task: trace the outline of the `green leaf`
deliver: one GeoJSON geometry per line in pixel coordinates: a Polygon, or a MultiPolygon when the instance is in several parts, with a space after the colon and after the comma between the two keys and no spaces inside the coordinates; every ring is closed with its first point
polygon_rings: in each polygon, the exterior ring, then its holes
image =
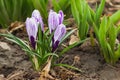
{"type": "Polygon", "coordinates": [[[115,51],[115,61],[117,61],[120,57],[120,45],[119,43],[117,51],[115,51]]]}
{"type": "Polygon", "coordinates": [[[13,0],[15,1],[12,0],[13,6],[13,10],[12,19],[13,21],[18,20],[19,20],[21,15],[22,5],[23,0],[13,0]]]}
{"type": "Polygon", "coordinates": [[[117,35],[116,26],[115,26],[111,24],[111,25],[109,29],[109,38],[108,36],[109,40],[108,40],[111,47],[112,51],[114,51],[115,44],[117,35]]]}
{"type": "Polygon", "coordinates": [[[57,54],[53,53],[48,53],[44,55],[43,59],[44,59],[49,56],[54,56],[59,57],[57,54]]]}
{"type": "Polygon", "coordinates": [[[86,38],[85,40],[83,40],[79,42],[74,43],[71,45],[70,45],[62,50],[59,54],[59,56],[61,56],[66,52],[72,48],[73,48],[78,45],[81,44],[87,40],[86,38]]]}
{"type": "Polygon", "coordinates": [[[57,12],[60,10],[62,10],[65,15],[65,19],[67,17],[68,18],[71,14],[71,8],[70,1],[66,0],[52,0],[53,9],[57,12]]]}
{"type": "Polygon", "coordinates": [[[8,26],[9,26],[11,22],[18,21],[25,21],[25,20],[29,15],[30,17],[33,9],[33,2],[32,4],[31,0],[0,0],[0,25],[4,28],[8,28],[8,26]]]}
{"type": "Polygon", "coordinates": [[[5,1],[4,0],[0,0],[0,24],[3,25],[1,26],[5,28],[5,24],[8,24],[10,21],[9,16],[6,10],[5,3],[5,1]]]}
{"type": "Polygon", "coordinates": [[[61,39],[60,44],[67,38],[76,30],[74,29],[70,31],[61,39]]]}
{"type": "Polygon", "coordinates": [[[70,0],[71,2],[71,8],[72,14],[75,19],[78,25],[80,23],[79,14],[78,10],[75,3],[75,0],[70,0]]]}
{"type": "MultiPolygon", "coordinates": [[[[117,26],[116,33],[119,34],[120,32],[120,26],[117,26]]],[[[115,25],[115,27],[116,27],[116,26],[115,25]]]]}
{"type": "Polygon", "coordinates": [[[56,0],[52,0],[52,3],[54,7],[54,10],[58,12],[61,8],[57,2],[56,0]]]}
{"type": "Polygon", "coordinates": [[[48,0],[32,0],[34,7],[39,10],[43,18],[44,22],[48,23],[47,22],[48,12],[47,13],[48,0]]]}
{"type": "Polygon", "coordinates": [[[97,7],[96,16],[96,24],[99,24],[100,18],[104,9],[105,3],[106,0],[102,0],[98,8],[97,7]]]}
{"type": "Polygon", "coordinates": [[[22,40],[16,37],[11,34],[0,34],[0,36],[4,36],[5,37],[9,40],[17,44],[23,48],[26,49],[30,49],[28,45],[22,40]]]}
{"type": "Polygon", "coordinates": [[[99,43],[99,31],[96,25],[94,24],[96,23],[93,23],[93,27],[95,34],[96,38],[98,41],[99,43]]]}
{"type": "Polygon", "coordinates": [[[117,22],[120,20],[120,10],[119,10],[116,12],[111,16],[110,17],[111,22],[115,24],[117,22]]]}
{"type": "Polygon", "coordinates": [[[70,65],[64,64],[54,64],[54,66],[61,66],[69,68],[80,72],[84,72],[78,68],[75,67],[70,65]]]}
{"type": "Polygon", "coordinates": [[[35,55],[39,57],[39,58],[43,58],[38,54],[36,53],[31,50],[26,49],[22,49],[26,52],[27,52],[27,54],[32,56],[35,55]]]}
{"type": "Polygon", "coordinates": [[[91,15],[89,14],[91,14],[89,9],[90,9],[87,3],[86,4],[86,0],[71,0],[71,8],[73,17],[74,17],[78,27],[78,32],[80,40],[84,40],[86,37],[88,33],[89,26],[88,21],[93,21],[89,19],[91,19],[91,15]]]}
{"type": "Polygon", "coordinates": [[[109,61],[109,63],[115,64],[114,63],[114,58],[115,56],[112,50],[110,45],[107,43],[107,50],[108,48],[107,52],[108,50],[107,54],[108,53],[107,57],[109,61]]]}
{"type": "Polygon", "coordinates": [[[70,1],[66,0],[59,0],[58,3],[63,11],[67,10],[65,11],[67,11],[68,6],[70,8],[69,4],[70,6],[70,1]]]}

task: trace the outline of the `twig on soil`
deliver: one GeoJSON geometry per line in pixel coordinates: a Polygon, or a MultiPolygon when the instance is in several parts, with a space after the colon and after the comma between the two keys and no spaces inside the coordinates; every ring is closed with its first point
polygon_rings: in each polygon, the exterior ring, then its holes
{"type": "Polygon", "coordinates": [[[69,56],[67,55],[59,62],[61,63],[69,56]]]}
{"type": "Polygon", "coordinates": [[[80,62],[80,57],[76,56],[75,55],[74,60],[71,66],[73,66],[77,63],[80,62]]]}
{"type": "Polygon", "coordinates": [[[60,66],[60,67],[62,70],[60,72],[65,70],[66,72],[66,74],[75,76],[76,77],[80,76],[80,74],[76,74],[76,73],[69,70],[64,67],[60,66]]]}
{"type": "Polygon", "coordinates": [[[61,45],[64,47],[69,47],[67,45],[63,44],[61,45]]]}
{"type": "Polygon", "coordinates": [[[12,74],[14,75],[8,76],[7,80],[12,80],[10,79],[14,78],[19,75],[23,74],[23,72],[21,71],[17,71],[19,72],[12,74]]]}

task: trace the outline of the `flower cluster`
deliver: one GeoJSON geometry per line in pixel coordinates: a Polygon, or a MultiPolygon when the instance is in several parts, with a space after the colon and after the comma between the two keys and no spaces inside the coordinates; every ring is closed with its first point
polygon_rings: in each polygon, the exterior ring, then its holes
{"type": "Polygon", "coordinates": [[[55,12],[51,10],[49,13],[48,21],[50,33],[54,32],[54,35],[52,39],[52,52],[54,52],[58,46],[59,43],[61,39],[65,34],[66,32],[66,28],[64,24],[61,23],[63,23],[64,15],[62,11],[60,10],[58,14],[55,12]]]}
{"type": "MultiPolygon", "coordinates": [[[[61,39],[63,38],[66,33],[66,28],[64,24],[62,24],[64,19],[64,15],[62,11],[60,10],[58,14],[52,10],[50,10],[48,18],[48,24],[50,33],[51,35],[54,31],[54,34],[52,38],[52,52],[54,52],[57,48],[61,39]]],[[[30,41],[33,48],[34,50],[36,47],[36,43],[38,31],[39,24],[43,33],[44,33],[44,26],[41,15],[40,14],[38,10],[34,10],[32,14],[31,18],[27,18],[26,21],[26,29],[29,37],[29,41],[30,41]]]]}

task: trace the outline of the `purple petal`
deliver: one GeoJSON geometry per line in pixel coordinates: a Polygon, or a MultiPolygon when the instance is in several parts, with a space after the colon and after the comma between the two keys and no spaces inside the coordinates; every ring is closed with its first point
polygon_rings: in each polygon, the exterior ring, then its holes
{"type": "Polygon", "coordinates": [[[43,32],[44,32],[44,22],[43,24],[42,18],[39,11],[38,10],[34,10],[32,13],[32,18],[33,16],[40,25],[43,32]]]}
{"type": "Polygon", "coordinates": [[[53,30],[54,31],[57,27],[59,24],[59,17],[57,13],[51,10],[50,10],[48,18],[48,23],[50,32],[51,34],[53,30]]]}
{"type": "Polygon", "coordinates": [[[52,52],[54,52],[57,48],[61,39],[63,38],[66,32],[66,28],[64,24],[60,24],[57,28],[54,33],[54,36],[52,40],[52,52]]]}
{"type": "Polygon", "coordinates": [[[56,41],[52,46],[52,52],[54,52],[57,48],[59,44],[59,41],[56,41]]]}
{"type": "Polygon", "coordinates": [[[62,10],[60,10],[58,16],[59,14],[59,24],[63,24],[62,23],[64,19],[64,15],[62,10]]]}
{"type": "Polygon", "coordinates": [[[55,31],[54,36],[54,42],[59,41],[63,38],[66,32],[66,28],[64,24],[60,24],[55,31]]]}
{"type": "MultiPolygon", "coordinates": [[[[33,18],[27,18],[25,24],[26,22],[26,28],[29,38],[30,41],[32,45],[33,45],[32,41],[35,41],[37,36],[38,28],[38,24],[36,20],[34,19],[36,18],[31,17],[33,18]],[[31,35],[33,38],[31,40],[31,35]],[[34,39],[35,40],[33,40],[33,39],[34,39]]],[[[35,47],[33,47],[33,48],[34,48],[35,47]]]]}
{"type": "Polygon", "coordinates": [[[33,48],[34,50],[36,45],[36,44],[35,40],[33,36],[30,36],[30,41],[33,48]]]}
{"type": "Polygon", "coordinates": [[[38,10],[34,10],[32,13],[32,17],[34,17],[37,21],[38,23],[40,18],[41,20],[41,16],[38,10]]]}

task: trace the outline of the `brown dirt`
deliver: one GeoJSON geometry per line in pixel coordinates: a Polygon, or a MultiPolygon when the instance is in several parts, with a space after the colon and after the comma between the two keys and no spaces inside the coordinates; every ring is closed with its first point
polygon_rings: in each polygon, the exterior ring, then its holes
{"type": "MultiPolygon", "coordinates": [[[[105,62],[103,58],[101,57],[99,49],[97,45],[93,47],[90,45],[90,41],[86,41],[86,42],[79,47],[79,46],[75,48],[72,49],[62,56],[57,62],[58,63],[63,63],[71,65],[76,67],[82,70],[82,72],[74,71],[74,70],[62,67],[55,67],[51,69],[51,75],[55,77],[60,80],[120,80],[120,75],[119,77],[120,71],[120,61],[118,61],[116,65],[112,66],[106,63],[105,62]]],[[[22,51],[20,47],[12,43],[7,41],[8,46],[9,46],[11,50],[5,50],[1,48],[0,49],[0,80],[37,80],[39,76],[39,74],[33,69],[32,64],[29,60],[28,56],[22,51]]],[[[1,40],[2,42],[7,42],[5,41],[1,40]]]]}
{"type": "MultiPolygon", "coordinates": [[[[28,57],[24,51],[17,45],[4,39],[5,38],[1,38],[0,40],[0,44],[4,43],[8,44],[3,46],[5,47],[0,47],[0,80],[30,80],[34,79],[36,80],[35,77],[38,76],[39,76],[37,72],[35,72],[32,66],[32,63],[30,62],[28,57]],[[8,48],[8,49],[6,48],[7,46],[8,48]]],[[[19,35],[19,37],[26,36],[22,34],[21,34],[22,36],[19,35]]]]}

